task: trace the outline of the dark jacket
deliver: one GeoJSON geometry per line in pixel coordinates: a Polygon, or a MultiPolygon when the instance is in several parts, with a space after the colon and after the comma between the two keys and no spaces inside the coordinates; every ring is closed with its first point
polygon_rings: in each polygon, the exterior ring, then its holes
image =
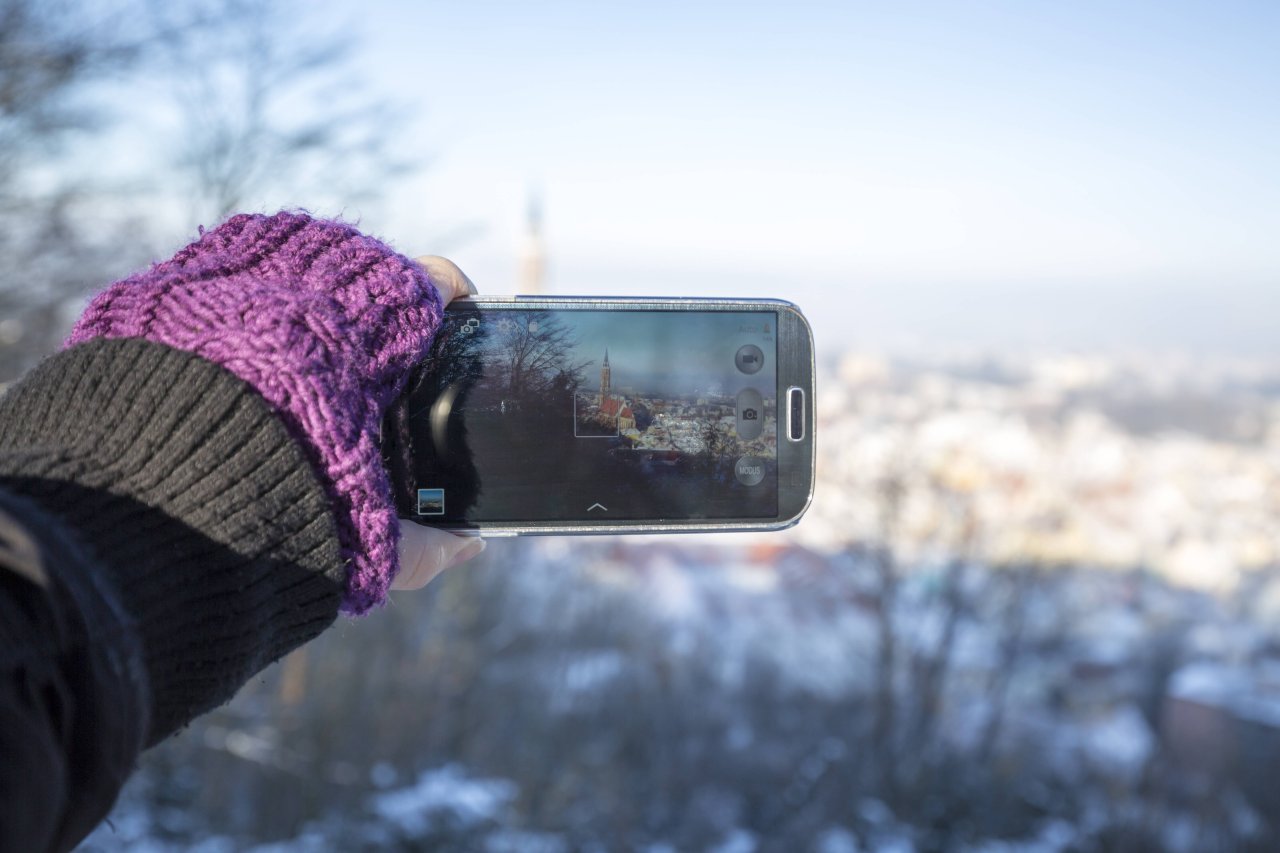
{"type": "Polygon", "coordinates": [[[249,677],[330,625],[338,612],[344,575],[335,519],[316,474],[278,416],[255,391],[223,368],[185,352],[141,340],[94,340],[53,356],[0,398],[0,850],[70,850],[108,813],[141,750],[168,736],[197,715],[229,699],[249,677]]]}

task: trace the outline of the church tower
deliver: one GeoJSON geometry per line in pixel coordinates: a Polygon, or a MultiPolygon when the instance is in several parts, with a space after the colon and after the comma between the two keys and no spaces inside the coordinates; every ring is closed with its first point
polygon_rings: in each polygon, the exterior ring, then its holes
{"type": "Polygon", "coordinates": [[[525,232],[519,255],[519,292],[523,294],[540,294],[546,291],[546,253],[542,234],[543,218],[541,198],[538,194],[530,192],[526,212],[525,232]]]}
{"type": "Polygon", "coordinates": [[[600,397],[599,404],[602,408],[610,398],[611,384],[611,370],[609,360],[608,349],[606,348],[605,354],[600,376],[600,397]]]}

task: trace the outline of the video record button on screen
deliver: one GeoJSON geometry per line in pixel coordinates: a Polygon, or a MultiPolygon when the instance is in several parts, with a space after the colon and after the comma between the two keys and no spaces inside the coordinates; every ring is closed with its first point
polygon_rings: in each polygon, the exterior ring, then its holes
{"type": "Polygon", "coordinates": [[[746,374],[756,374],[764,365],[764,352],[757,346],[748,344],[739,348],[735,356],[735,364],[740,371],[746,374]]]}

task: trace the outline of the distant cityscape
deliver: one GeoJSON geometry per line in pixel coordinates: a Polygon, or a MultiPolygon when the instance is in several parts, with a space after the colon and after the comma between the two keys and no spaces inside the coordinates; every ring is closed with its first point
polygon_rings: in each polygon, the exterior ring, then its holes
{"type": "Polygon", "coordinates": [[[579,390],[575,399],[576,435],[581,438],[618,436],[627,441],[633,449],[668,455],[673,463],[679,456],[728,455],[774,458],[777,452],[776,409],[772,398],[763,398],[760,410],[748,410],[747,417],[760,425],[757,430],[739,430],[736,399],[722,393],[708,391],[685,394],[644,393],[629,387],[615,388],[612,383],[612,367],[606,350],[596,388],[579,390]]]}
{"type": "Polygon", "coordinates": [[[963,547],[974,556],[996,565],[1029,561],[1119,569],[1140,567],[1157,572],[1174,583],[1212,591],[1230,591],[1248,572],[1280,563],[1280,371],[1264,363],[1185,361],[1148,357],[1125,360],[1071,355],[998,360],[947,360],[912,364],[854,352],[841,358],[818,388],[818,482],[813,509],[795,535],[806,543],[828,551],[883,535],[883,491],[890,480],[901,490],[893,542],[905,561],[923,560],[959,546],[955,515],[962,510],[970,530],[963,547]]]}

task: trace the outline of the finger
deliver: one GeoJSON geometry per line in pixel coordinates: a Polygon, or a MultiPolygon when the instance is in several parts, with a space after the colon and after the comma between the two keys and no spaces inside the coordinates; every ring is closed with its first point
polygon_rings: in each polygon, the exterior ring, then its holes
{"type": "Polygon", "coordinates": [[[443,303],[447,305],[453,299],[478,293],[477,288],[460,268],[450,260],[439,256],[429,255],[413,259],[426,270],[430,279],[440,293],[443,303]]]}
{"type": "Polygon", "coordinates": [[[400,569],[392,584],[392,589],[404,590],[421,588],[445,570],[475,557],[485,549],[485,541],[477,537],[459,536],[440,529],[428,528],[413,522],[401,521],[401,535],[399,547],[400,569]]]}

